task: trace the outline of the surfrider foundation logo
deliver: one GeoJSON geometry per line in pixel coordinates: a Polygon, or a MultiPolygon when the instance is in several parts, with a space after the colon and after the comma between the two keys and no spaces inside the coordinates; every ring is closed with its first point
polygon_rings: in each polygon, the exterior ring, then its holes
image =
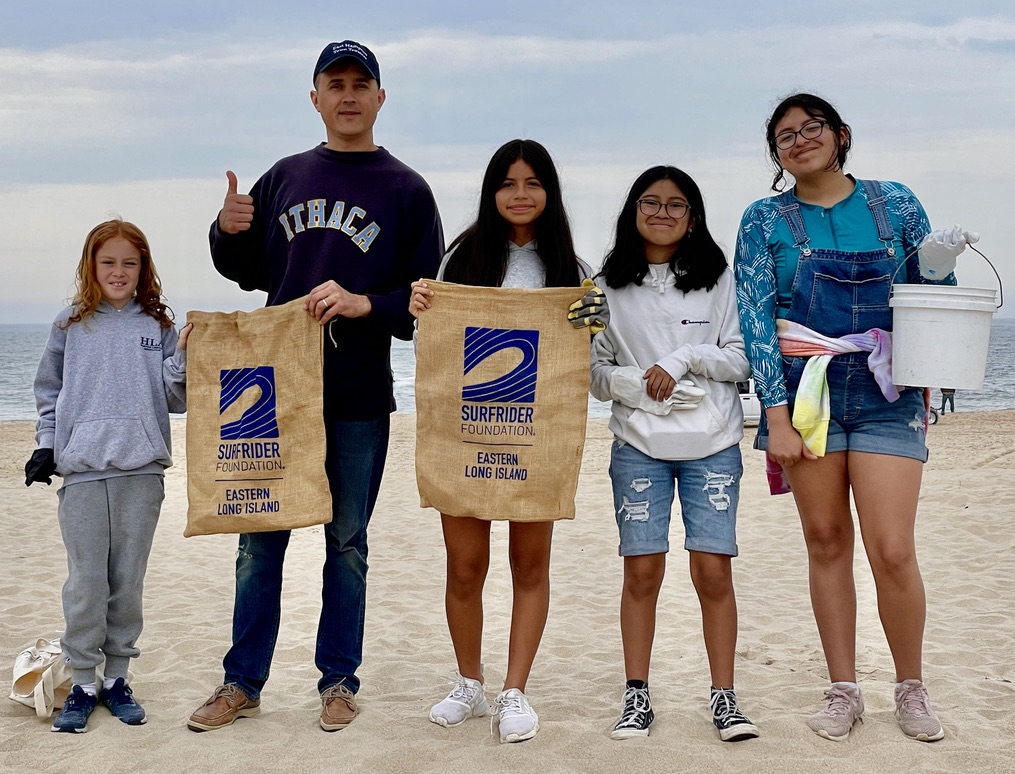
{"type": "Polygon", "coordinates": [[[515,349],[519,362],[507,372],[479,383],[463,384],[460,431],[462,442],[479,446],[464,469],[463,478],[496,479],[524,481],[528,475],[528,464],[523,454],[524,447],[532,447],[535,436],[534,419],[538,361],[539,332],[535,330],[470,327],[465,328],[463,376],[467,376],[495,354],[515,349]]]}
{"type": "Polygon", "coordinates": [[[253,390],[258,396],[237,420],[221,423],[220,438],[227,443],[219,443],[215,470],[222,477],[215,480],[225,484],[217,506],[217,516],[251,515],[280,512],[281,506],[275,486],[285,468],[280,440],[259,440],[264,439],[279,439],[274,368],[270,366],[220,370],[220,417],[232,406],[240,407],[239,400],[253,390]]]}
{"type": "Polygon", "coordinates": [[[483,362],[495,354],[510,349],[516,349],[521,355],[520,362],[510,371],[498,377],[480,383],[463,385],[462,400],[467,402],[534,403],[537,377],[539,332],[535,330],[485,328],[468,326],[465,331],[463,375],[467,375],[483,362]]]}
{"type": "Polygon", "coordinates": [[[237,420],[221,424],[220,439],[225,440],[272,438],[279,438],[276,409],[276,393],[274,368],[270,366],[258,366],[249,368],[225,369],[220,372],[220,416],[250,390],[259,389],[259,397],[237,420]]]}

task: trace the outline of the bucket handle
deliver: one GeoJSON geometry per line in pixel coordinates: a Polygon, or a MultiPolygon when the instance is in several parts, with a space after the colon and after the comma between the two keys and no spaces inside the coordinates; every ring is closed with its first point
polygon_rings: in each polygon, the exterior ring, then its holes
{"type": "Polygon", "coordinates": [[[994,273],[998,281],[999,289],[999,303],[997,308],[1000,309],[1003,305],[1003,284],[996,268],[988,258],[979,250],[970,244],[966,245],[975,252],[982,256],[994,273]]]}
{"type": "MultiPolygon", "coordinates": [[[[967,243],[967,247],[980,255],[988,264],[994,273],[998,281],[999,291],[999,305],[995,308],[1000,309],[1003,305],[1003,284],[999,274],[996,268],[986,255],[972,245],[967,243]]],[[[895,283],[895,279],[900,269],[905,266],[911,256],[918,251],[914,250],[902,261],[898,265],[890,280],[890,285],[895,283]]]]}

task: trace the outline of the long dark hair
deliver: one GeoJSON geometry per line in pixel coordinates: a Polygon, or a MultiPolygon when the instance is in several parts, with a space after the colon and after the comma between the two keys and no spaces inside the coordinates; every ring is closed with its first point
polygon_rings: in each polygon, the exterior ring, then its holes
{"type": "Polygon", "coordinates": [[[690,219],[688,230],[678,244],[669,264],[676,278],[676,287],[685,292],[698,289],[709,290],[715,286],[728,264],[725,255],[708,230],[703,198],[698,186],[688,174],[674,166],[656,166],[645,171],[634,182],[617,219],[615,240],[606,257],[601,273],[610,288],[621,288],[631,283],[640,285],[648,271],[644,240],[637,228],[637,201],[651,185],[659,181],[668,179],[676,185],[687,199],[690,209],[686,217],[690,219]]]}
{"type": "Polygon", "coordinates": [[[844,122],[836,109],[823,98],[807,93],[798,93],[785,98],[774,110],[766,125],[766,140],[770,158],[776,171],[771,186],[773,191],[780,192],[786,188],[785,171],[779,158],[779,151],[775,142],[775,128],[789,110],[795,107],[799,108],[812,118],[824,120],[828,125],[828,129],[833,135],[836,146],[835,160],[830,160],[826,169],[830,170],[843,169],[852,145],[852,128],[844,122]]]}
{"type": "Polygon", "coordinates": [[[475,286],[499,287],[506,273],[510,225],[498,212],[495,196],[506,178],[509,167],[520,159],[531,166],[546,193],[546,207],[535,223],[535,229],[538,253],[544,264],[546,274],[545,287],[567,287],[580,285],[582,278],[567,215],[564,207],[559,179],[553,160],[544,146],[534,140],[516,139],[506,143],[495,152],[488,165],[483,179],[476,221],[455,239],[449,249],[451,254],[442,276],[448,281],[475,286]]]}

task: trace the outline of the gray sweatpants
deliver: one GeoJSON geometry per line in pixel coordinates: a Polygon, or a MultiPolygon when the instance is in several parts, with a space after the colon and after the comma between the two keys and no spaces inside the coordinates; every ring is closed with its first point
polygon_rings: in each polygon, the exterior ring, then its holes
{"type": "Polygon", "coordinates": [[[108,678],[127,678],[129,660],[141,653],[134,645],[143,628],[142,598],[144,577],[164,494],[164,476],[150,475],[121,476],[66,485],[59,490],[58,518],[68,557],[68,576],[62,595],[66,628],[61,641],[76,685],[95,682],[95,668],[105,660],[104,675],[108,678]]]}

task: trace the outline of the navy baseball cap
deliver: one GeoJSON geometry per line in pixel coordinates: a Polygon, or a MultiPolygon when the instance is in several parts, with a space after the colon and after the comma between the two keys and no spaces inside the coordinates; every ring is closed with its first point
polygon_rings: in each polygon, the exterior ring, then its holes
{"type": "Polygon", "coordinates": [[[313,78],[315,82],[318,75],[342,59],[351,59],[362,65],[371,76],[380,84],[380,72],[379,65],[375,56],[366,46],[351,40],[329,43],[321,52],[314,71],[313,78]]]}

